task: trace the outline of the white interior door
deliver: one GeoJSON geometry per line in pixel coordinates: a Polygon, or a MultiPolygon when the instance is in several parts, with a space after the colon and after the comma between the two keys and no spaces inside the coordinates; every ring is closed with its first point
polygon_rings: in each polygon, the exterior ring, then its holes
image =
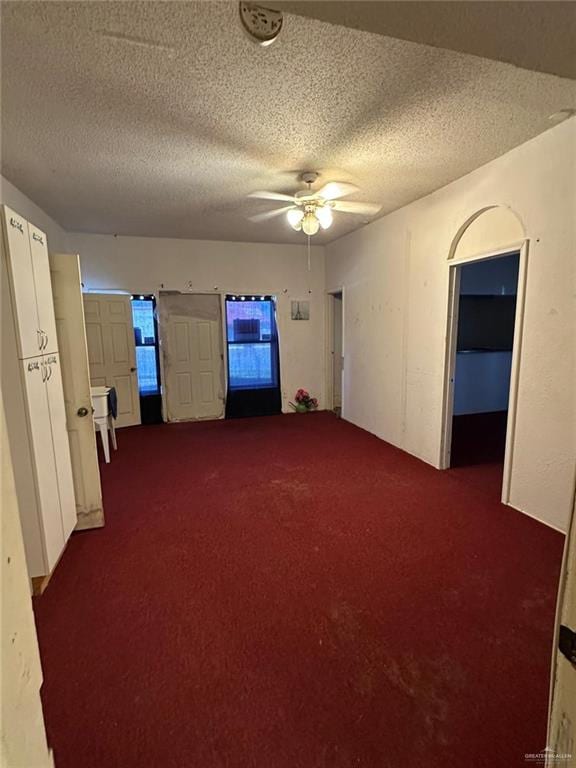
{"type": "Polygon", "coordinates": [[[118,415],[115,426],[120,427],[141,424],[135,345],[130,295],[89,293],[83,295],[90,376],[91,385],[115,387],[118,401],[118,415]]]}
{"type": "Polygon", "coordinates": [[[20,358],[34,357],[41,354],[43,343],[39,333],[39,325],[37,309],[34,278],[28,233],[28,222],[5,205],[2,210],[6,264],[10,274],[10,289],[12,296],[12,305],[18,332],[18,353],[20,358]]]}
{"type": "Polygon", "coordinates": [[[47,389],[45,383],[47,373],[43,358],[39,357],[22,361],[22,374],[29,415],[29,425],[30,439],[36,472],[39,509],[41,518],[39,522],[43,533],[45,563],[38,573],[31,570],[30,577],[43,576],[51,572],[63,550],[65,539],[62,523],[56,465],[54,455],[47,389]]]}
{"type": "Polygon", "coordinates": [[[164,378],[166,390],[167,410],[167,421],[174,421],[194,419],[216,419],[222,417],[224,410],[223,381],[222,338],[221,315],[216,319],[201,318],[179,314],[164,315],[165,325],[162,329],[164,366],[164,378]]]}
{"type": "Polygon", "coordinates": [[[34,279],[39,328],[44,337],[43,354],[56,353],[58,348],[50,270],[46,236],[41,230],[28,223],[28,232],[34,279]]]}
{"type": "Polygon", "coordinates": [[[70,447],[76,504],[77,530],[103,526],[104,522],[100,477],[90,392],[90,380],[79,259],[77,254],[50,254],[50,263],[58,343],[60,355],[66,419],[70,447]]]}
{"type": "Polygon", "coordinates": [[[47,394],[57,479],[64,541],[68,539],[77,522],[73,477],[67,428],[60,362],[60,358],[58,354],[43,356],[43,363],[45,367],[45,382],[47,394]]]}

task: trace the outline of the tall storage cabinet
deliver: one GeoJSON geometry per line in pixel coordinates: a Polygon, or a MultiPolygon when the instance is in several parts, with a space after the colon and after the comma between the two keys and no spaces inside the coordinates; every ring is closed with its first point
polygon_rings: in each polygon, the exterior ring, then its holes
{"type": "Polygon", "coordinates": [[[8,435],[13,455],[17,492],[19,497],[24,539],[30,578],[47,577],[55,566],[76,523],[76,508],[54,313],[46,235],[7,207],[2,206],[3,248],[2,281],[2,387],[6,404],[8,435]]]}

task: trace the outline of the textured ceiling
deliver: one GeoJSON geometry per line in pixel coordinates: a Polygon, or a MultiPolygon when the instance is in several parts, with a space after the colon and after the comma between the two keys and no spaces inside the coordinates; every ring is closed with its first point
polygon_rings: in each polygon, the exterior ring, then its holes
{"type": "MultiPolygon", "coordinates": [[[[237,22],[237,3],[110,2],[2,2],[2,155],[4,175],[69,230],[157,236],[300,243],[303,235],[291,231],[283,217],[260,225],[246,219],[274,205],[245,197],[255,189],[295,192],[299,170],[321,170],[323,179],[350,180],[362,188],[351,199],[381,202],[385,214],[453,180],[550,127],[549,114],[576,105],[575,82],[517,68],[507,64],[288,15],[280,40],[265,50],[250,43],[237,22]],[[129,38],[124,40],[103,36],[102,32],[129,38]]],[[[362,218],[339,214],[333,227],[314,241],[325,242],[362,225],[362,218]]]]}
{"type": "Polygon", "coordinates": [[[354,28],[510,63],[520,67],[576,79],[576,3],[572,0],[512,0],[487,2],[487,0],[385,0],[355,0],[351,2],[324,0],[280,0],[268,4],[287,11],[317,19],[354,28]]]}

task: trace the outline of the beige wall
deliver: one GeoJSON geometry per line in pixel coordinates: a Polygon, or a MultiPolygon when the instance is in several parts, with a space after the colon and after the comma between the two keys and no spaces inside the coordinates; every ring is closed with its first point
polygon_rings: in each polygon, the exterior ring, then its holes
{"type": "Polygon", "coordinates": [[[327,246],[326,253],[327,289],[345,287],[345,372],[344,411],[346,418],[437,467],[440,461],[443,385],[448,292],[448,256],[452,240],[465,221],[478,210],[496,204],[511,207],[522,220],[530,243],[524,330],[511,487],[511,505],[564,530],[570,510],[576,432],[574,371],[576,317],[574,303],[576,251],[576,118],[554,128],[444,188],[327,246]]]}
{"type": "Polygon", "coordinates": [[[0,763],[3,768],[47,768],[53,765],[52,757],[47,745],[39,690],[42,683],[42,675],[27,572],[10,456],[5,427],[3,406],[0,401],[1,473],[1,501],[2,505],[1,540],[1,684],[0,763]]]}
{"type": "Polygon", "coordinates": [[[167,290],[218,291],[222,293],[275,294],[278,298],[278,319],[283,409],[289,410],[288,402],[300,386],[307,389],[324,402],[324,248],[312,247],[311,272],[308,271],[305,246],[242,243],[96,235],[68,233],[70,247],[80,253],[83,281],[86,290],[121,289],[134,293],[157,291],[162,286],[167,290]],[[294,321],[290,319],[291,299],[310,299],[310,321],[294,321]]]}
{"type": "Polygon", "coordinates": [[[0,203],[7,205],[27,220],[45,232],[51,251],[66,251],[68,247],[67,242],[67,233],[59,224],[2,176],[0,176],[0,203]]]}
{"type": "Polygon", "coordinates": [[[448,285],[448,254],[454,236],[469,217],[486,206],[509,205],[521,219],[530,242],[524,338],[518,397],[518,415],[510,498],[513,505],[563,530],[568,518],[575,446],[574,360],[576,216],[576,118],[554,128],[448,186],[325,247],[313,248],[312,271],[307,272],[304,246],[276,245],[123,237],[67,233],[10,184],[2,183],[2,199],[48,233],[50,248],[79,251],[84,279],[88,289],[124,289],[132,292],[155,291],[163,284],[166,289],[231,291],[278,294],[284,407],[300,385],[311,390],[323,403],[325,390],[324,291],[346,287],[344,410],[346,418],[435,466],[439,465],[448,285]],[[291,298],[311,298],[311,322],[290,321],[291,298]]]}

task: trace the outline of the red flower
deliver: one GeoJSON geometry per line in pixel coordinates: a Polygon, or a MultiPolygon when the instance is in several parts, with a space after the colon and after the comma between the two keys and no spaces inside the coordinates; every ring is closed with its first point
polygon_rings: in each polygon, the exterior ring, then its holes
{"type": "Polygon", "coordinates": [[[295,399],[296,403],[304,405],[310,410],[318,407],[318,402],[316,398],[312,398],[309,392],[301,388],[296,391],[295,399]]]}

